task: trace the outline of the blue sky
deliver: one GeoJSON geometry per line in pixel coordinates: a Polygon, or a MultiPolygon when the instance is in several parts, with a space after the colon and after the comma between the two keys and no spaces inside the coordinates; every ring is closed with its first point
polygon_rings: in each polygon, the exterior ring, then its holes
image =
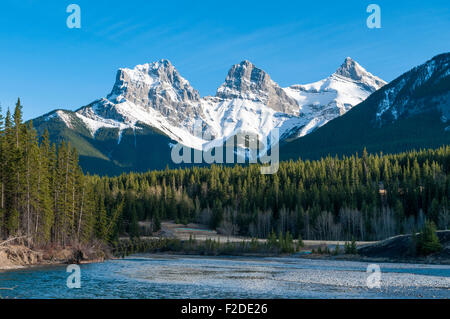
{"type": "Polygon", "coordinates": [[[57,108],[76,109],[110,93],[117,69],[168,58],[202,95],[212,95],[224,79],[231,65],[247,59],[266,71],[282,86],[316,81],[329,75],[350,55],[369,71],[388,81],[437,54],[450,51],[450,11],[448,1],[378,1],[301,1],[297,0],[255,1],[200,1],[144,1],[26,0],[18,1],[2,0],[0,7],[0,101],[3,111],[21,96],[25,119],[33,118],[57,108]],[[371,2],[381,6],[381,29],[368,29],[366,8],[371,2]],[[81,7],[81,29],[68,29],[66,7],[74,2],[81,7]]]}

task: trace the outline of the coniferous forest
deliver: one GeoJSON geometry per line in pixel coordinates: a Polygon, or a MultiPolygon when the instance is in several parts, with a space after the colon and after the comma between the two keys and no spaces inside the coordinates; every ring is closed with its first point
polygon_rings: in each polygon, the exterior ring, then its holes
{"type": "Polygon", "coordinates": [[[0,113],[0,180],[1,184],[0,203],[0,238],[22,238],[29,244],[36,246],[44,246],[50,244],[64,246],[78,242],[90,242],[96,237],[107,236],[102,233],[107,225],[98,227],[100,221],[98,205],[94,197],[92,180],[85,176],[78,164],[78,156],[76,150],[71,147],[70,143],[50,144],[47,131],[40,139],[36,134],[31,122],[24,124],[22,120],[22,106],[19,99],[13,113],[8,109],[4,118],[0,113]]]}
{"type": "Polygon", "coordinates": [[[162,220],[171,220],[185,224],[194,222],[206,225],[224,234],[268,238],[275,232],[305,239],[377,240],[404,233],[410,233],[421,228],[427,220],[435,223],[439,229],[448,229],[450,222],[450,146],[444,146],[435,150],[423,150],[391,155],[361,153],[342,158],[327,157],[317,161],[296,161],[282,162],[276,175],[262,175],[258,165],[196,167],[182,169],[123,174],[117,177],[104,177],[84,175],[79,165],[77,152],[69,143],[51,144],[47,132],[39,138],[31,122],[22,123],[22,107],[19,99],[12,115],[8,109],[5,117],[0,117],[0,180],[1,184],[0,213],[0,238],[23,237],[34,245],[44,246],[50,244],[63,245],[100,240],[113,243],[121,236],[138,237],[143,234],[141,224],[150,224],[151,231],[159,231],[162,220]]]}
{"type": "Polygon", "coordinates": [[[103,195],[107,211],[115,211],[119,205],[123,206],[118,226],[118,233],[139,236],[139,221],[151,221],[155,231],[159,228],[161,220],[169,219],[181,223],[195,222],[207,225],[223,234],[268,238],[272,231],[283,234],[288,232],[296,238],[300,235],[302,239],[377,240],[400,234],[410,233],[423,227],[426,220],[432,221],[441,229],[448,229],[450,222],[450,146],[433,150],[414,151],[395,155],[370,155],[365,152],[359,156],[338,158],[328,157],[318,161],[296,161],[282,162],[276,175],[262,175],[258,165],[228,167],[212,166],[208,168],[191,168],[176,170],[153,171],[142,174],[127,174],[117,177],[96,178],[97,193],[103,195]]]}

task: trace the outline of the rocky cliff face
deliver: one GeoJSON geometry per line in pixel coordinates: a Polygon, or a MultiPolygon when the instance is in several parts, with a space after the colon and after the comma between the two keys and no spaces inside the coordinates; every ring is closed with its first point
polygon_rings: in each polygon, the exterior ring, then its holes
{"type": "Polygon", "coordinates": [[[203,117],[202,109],[198,107],[200,103],[200,97],[198,91],[193,88],[187,80],[183,78],[167,59],[149,64],[138,65],[133,69],[121,69],[117,72],[116,81],[110,94],[104,99],[97,101],[85,108],[80,109],[77,113],[87,118],[86,122],[93,124],[90,120],[98,121],[114,125],[114,123],[107,123],[101,119],[111,120],[128,125],[136,125],[139,121],[151,125],[156,124],[146,117],[156,112],[168,125],[183,126],[191,134],[194,119],[203,117]]]}
{"type": "Polygon", "coordinates": [[[341,76],[341,77],[355,81],[366,87],[369,90],[373,90],[374,88],[378,89],[386,84],[386,82],[379,78],[373,75],[367,71],[360,65],[355,61],[349,57],[347,57],[344,62],[337,70],[334,74],[336,76],[341,76]]]}
{"type": "Polygon", "coordinates": [[[282,88],[275,83],[266,72],[256,67],[250,61],[244,61],[233,66],[230,70],[223,85],[217,91],[216,97],[227,100],[232,99],[239,99],[252,101],[262,103],[275,111],[294,115],[298,115],[298,106],[295,100],[289,97],[282,88]]]}
{"type": "Polygon", "coordinates": [[[199,109],[194,106],[198,105],[200,98],[198,91],[191,87],[188,81],[181,76],[171,63],[167,60],[161,60],[161,61],[149,64],[139,65],[132,69],[120,69],[117,74],[115,83],[111,93],[107,98],[112,103],[117,104],[126,101],[142,106],[146,108],[151,108],[160,112],[161,114],[174,121],[182,119],[186,117],[199,116],[199,109]]]}

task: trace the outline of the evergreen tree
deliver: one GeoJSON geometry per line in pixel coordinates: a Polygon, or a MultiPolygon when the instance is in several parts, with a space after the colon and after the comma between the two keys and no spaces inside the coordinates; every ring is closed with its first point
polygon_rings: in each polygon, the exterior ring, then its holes
{"type": "Polygon", "coordinates": [[[96,208],[97,212],[97,218],[95,226],[95,231],[96,237],[104,241],[108,240],[107,223],[107,215],[105,207],[103,198],[99,198],[97,204],[96,208]]]}
{"type": "Polygon", "coordinates": [[[426,221],[424,226],[418,237],[417,244],[417,250],[419,254],[424,255],[428,255],[439,251],[443,248],[436,233],[436,228],[435,224],[431,221],[426,221]]]}

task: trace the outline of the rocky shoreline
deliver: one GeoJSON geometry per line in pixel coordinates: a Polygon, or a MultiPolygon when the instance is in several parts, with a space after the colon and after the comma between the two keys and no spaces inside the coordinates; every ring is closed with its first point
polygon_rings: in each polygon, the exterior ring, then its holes
{"type": "MultiPolygon", "coordinates": [[[[366,244],[358,245],[357,254],[325,254],[311,253],[310,249],[320,246],[327,246],[335,249],[333,244],[317,241],[309,242],[300,251],[293,254],[281,253],[275,253],[267,251],[249,251],[235,252],[235,256],[259,257],[280,256],[296,256],[300,258],[354,261],[365,262],[396,263],[431,264],[442,265],[450,265],[450,231],[438,231],[437,234],[443,246],[442,251],[428,256],[419,256],[411,255],[409,251],[411,236],[407,235],[396,236],[383,241],[366,244]]],[[[103,245],[96,245],[84,246],[78,245],[63,247],[48,247],[34,250],[29,248],[24,245],[17,245],[9,244],[0,246],[0,271],[43,265],[70,264],[81,264],[97,262],[101,262],[114,257],[109,249],[103,245]]],[[[184,254],[188,255],[199,254],[199,250],[193,249],[190,250],[178,249],[171,253],[178,254],[184,254]]],[[[143,253],[135,250],[133,253],[143,253]]],[[[157,249],[155,249],[159,253],[163,252],[157,249]]],[[[166,253],[170,253],[170,248],[166,253]]]]}
{"type": "Polygon", "coordinates": [[[97,262],[102,262],[110,257],[109,251],[96,247],[83,248],[70,246],[62,248],[60,247],[52,247],[34,250],[23,245],[6,245],[4,246],[0,246],[0,270],[8,270],[19,269],[34,266],[48,265],[65,264],[81,264],[97,262]]]}

